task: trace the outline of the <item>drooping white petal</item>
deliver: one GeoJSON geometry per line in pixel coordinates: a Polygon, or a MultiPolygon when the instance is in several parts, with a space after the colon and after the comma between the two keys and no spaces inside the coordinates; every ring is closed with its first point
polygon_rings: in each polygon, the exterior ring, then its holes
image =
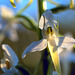
{"type": "Polygon", "coordinates": [[[3,44],[2,47],[3,49],[6,53],[7,54],[9,59],[12,64],[13,62],[14,67],[15,66],[17,65],[19,61],[17,56],[13,50],[12,49],[12,48],[5,44],[3,44]]]}
{"type": "Polygon", "coordinates": [[[33,42],[32,44],[27,47],[23,53],[22,58],[24,58],[28,52],[31,52],[40,51],[44,50],[47,46],[47,39],[41,39],[43,40],[33,42]]]}
{"type": "Polygon", "coordinates": [[[72,47],[75,43],[75,39],[74,39],[70,37],[66,37],[68,36],[64,37],[58,37],[56,41],[59,42],[57,44],[58,48],[59,46],[63,48],[67,48],[72,47]]]}

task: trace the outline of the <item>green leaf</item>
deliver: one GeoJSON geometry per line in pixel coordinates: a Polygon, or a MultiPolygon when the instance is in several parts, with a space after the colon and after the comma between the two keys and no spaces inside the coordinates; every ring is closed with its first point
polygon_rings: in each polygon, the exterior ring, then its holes
{"type": "Polygon", "coordinates": [[[14,0],[10,0],[11,5],[15,8],[16,8],[16,6],[14,2],[14,0]]]}
{"type": "Polygon", "coordinates": [[[21,24],[26,28],[29,30],[36,31],[38,27],[37,23],[34,21],[34,20],[22,15],[16,15],[18,16],[14,17],[18,19],[20,24],[21,24]]]}

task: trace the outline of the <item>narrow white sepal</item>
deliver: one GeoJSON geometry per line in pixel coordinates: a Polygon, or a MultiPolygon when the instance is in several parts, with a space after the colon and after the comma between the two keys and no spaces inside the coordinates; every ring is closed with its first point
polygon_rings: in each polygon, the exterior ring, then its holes
{"type": "Polygon", "coordinates": [[[39,22],[39,28],[42,30],[44,27],[44,16],[42,15],[39,22]]]}
{"type": "Polygon", "coordinates": [[[19,61],[17,56],[14,51],[13,51],[11,47],[10,48],[7,44],[3,44],[2,47],[4,51],[5,51],[8,56],[9,60],[11,60],[14,66],[16,66],[17,65],[19,61]]]}
{"type": "Polygon", "coordinates": [[[40,41],[36,41],[32,43],[32,44],[27,47],[23,53],[22,58],[24,58],[28,52],[31,52],[40,51],[44,50],[47,46],[47,39],[41,39],[40,41]]]}

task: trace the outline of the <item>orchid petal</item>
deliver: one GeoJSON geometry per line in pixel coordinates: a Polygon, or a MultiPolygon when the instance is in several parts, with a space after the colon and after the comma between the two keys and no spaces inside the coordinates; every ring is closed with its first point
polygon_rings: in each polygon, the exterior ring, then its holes
{"type": "Polygon", "coordinates": [[[70,37],[66,37],[68,36],[64,37],[59,37],[58,40],[58,45],[56,46],[60,47],[59,46],[63,48],[65,48],[72,47],[75,43],[75,39],[74,39],[70,37]]]}
{"type": "Polygon", "coordinates": [[[46,10],[44,14],[43,12],[43,16],[45,17],[45,21],[46,23],[50,21],[54,26],[55,27],[57,27],[57,23],[58,23],[56,19],[53,15],[51,11],[50,10],[46,10]]]}
{"type": "Polygon", "coordinates": [[[39,23],[39,28],[42,30],[44,26],[44,16],[42,15],[40,20],[39,23]]]}
{"type": "Polygon", "coordinates": [[[5,51],[8,56],[9,59],[13,64],[15,67],[17,65],[19,61],[17,55],[15,53],[12,49],[12,48],[5,44],[3,44],[2,47],[4,51],[5,51]]]}
{"type": "Polygon", "coordinates": [[[39,23],[39,28],[42,30],[44,27],[45,24],[47,28],[47,25],[51,25],[52,26],[51,24],[53,24],[53,27],[57,27],[58,23],[58,22],[55,18],[50,10],[46,10],[42,15],[40,20],[39,23]]]}
{"type": "Polygon", "coordinates": [[[51,37],[48,42],[48,46],[52,59],[53,62],[56,70],[58,74],[59,75],[61,75],[61,71],[60,64],[59,56],[56,45],[55,40],[54,41],[53,37],[51,37]]]}
{"type": "Polygon", "coordinates": [[[43,40],[33,42],[32,44],[27,47],[23,53],[22,58],[24,58],[28,52],[31,52],[40,51],[44,50],[47,46],[47,39],[41,39],[43,40]]]}

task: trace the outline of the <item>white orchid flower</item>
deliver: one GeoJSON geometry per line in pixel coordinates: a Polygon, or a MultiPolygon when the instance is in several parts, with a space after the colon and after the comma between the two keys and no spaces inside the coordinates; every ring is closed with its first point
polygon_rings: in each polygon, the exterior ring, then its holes
{"type": "Polygon", "coordinates": [[[18,63],[19,61],[17,56],[13,50],[12,49],[12,48],[5,44],[4,45],[3,43],[2,48],[4,51],[4,57],[1,61],[1,62],[0,66],[4,73],[3,75],[14,75],[14,73],[18,73],[18,71],[15,67],[18,63]]]}
{"type": "Polygon", "coordinates": [[[34,42],[26,48],[22,56],[22,58],[24,58],[28,52],[42,51],[43,50],[48,46],[52,59],[53,62],[56,70],[58,74],[59,75],[61,75],[61,72],[59,58],[59,53],[65,48],[72,47],[75,43],[75,39],[71,38],[67,36],[63,37],[57,37],[58,31],[58,20],[55,19],[51,11],[50,10],[46,10],[41,17],[39,24],[39,27],[42,31],[42,35],[43,37],[40,41],[36,41],[34,42]],[[59,50],[61,51],[58,51],[59,50]]]}
{"type": "MultiPolygon", "coordinates": [[[[11,9],[6,7],[7,6],[1,6],[0,9],[0,14],[1,12],[0,17],[1,15],[0,20],[0,37],[2,36],[4,38],[6,36],[7,37],[12,41],[17,41],[18,39],[17,31],[18,27],[17,23],[18,25],[18,21],[14,19],[12,21],[12,18],[14,18],[14,13],[11,9]]],[[[3,39],[1,37],[0,39],[0,43],[3,39]]]]}

